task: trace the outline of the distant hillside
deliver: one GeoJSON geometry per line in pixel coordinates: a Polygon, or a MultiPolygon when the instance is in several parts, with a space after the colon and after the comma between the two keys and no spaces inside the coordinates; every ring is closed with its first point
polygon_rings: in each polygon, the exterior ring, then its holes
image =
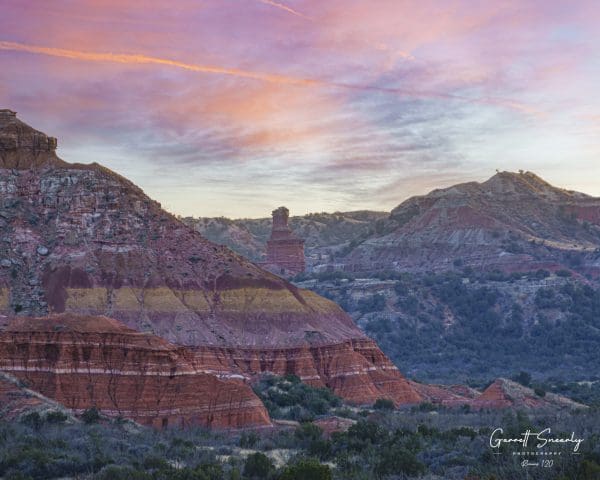
{"type": "Polygon", "coordinates": [[[505,271],[524,271],[541,268],[553,271],[565,268],[596,276],[600,273],[600,198],[555,187],[531,172],[500,172],[483,183],[471,182],[433,191],[426,195],[410,198],[394,209],[384,223],[381,234],[376,232],[339,261],[346,270],[373,271],[384,269],[419,271],[444,270],[467,266],[475,268],[498,268],[505,271]]]}
{"type": "MultiPolygon", "coordinates": [[[[377,233],[382,227],[389,214],[385,212],[363,211],[353,212],[317,213],[291,217],[289,223],[292,229],[297,235],[305,240],[305,250],[309,267],[328,263],[338,255],[348,252],[361,241],[377,233]]],[[[254,261],[261,261],[265,255],[265,245],[271,231],[271,218],[249,219],[240,219],[232,220],[224,217],[210,218],[198,218],[186,217],[181,220],[191,226],[209,240],[226,246],[254,261]]]]}
{"type": "MultiPolygon", "coordinates": [[[[478,269],[499,269],[505,271],[528,271],[541,268],[551,271],[570,269],[585,275],[600,275],[600,198],[555,187],[531,172],[499,172],[484,183],[470,182],[432,191],[427,195],[412,197],[393,209],[391,213],[367,211],[310,214],[291,218],[290,224],[295,233],[306,240],[307,267],[311,271],[339,270],[365,273],[386,270],[419,272],[451,270],[468,266],[478,269]]],[[[271,225],[271,218],[254,219],[188,218],[182,220],[214,242],[223,244],[254,261],[262,261],[271,225]]]]}

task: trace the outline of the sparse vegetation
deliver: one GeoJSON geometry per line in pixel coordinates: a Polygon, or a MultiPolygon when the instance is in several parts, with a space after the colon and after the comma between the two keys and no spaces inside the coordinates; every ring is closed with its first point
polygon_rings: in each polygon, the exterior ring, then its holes
{"type": "MultiPolygon", "coordinates": [[[[554,468],[546,470],[543,477],[530,476],[538,480],[593,479],[600,466],[600,417],[597,410],[561,414],[550,417],[545,413],[527,415],[521,412],[448,410],[428,403],[421,409],[361,411],[369,417],[356,413],[359,421],[348,429],[326,436],[318,426],[307,422],[296,428],[291,427],[242,432],[211,432],[201,428],[153,430],[120,420],[105,420],[101,423],[66,422],[62,423],[51,422],[41,414],[20,422],[0,421],[0,477],[10,479],[84,478],[91,480],[217,480],[267,479],[393,480],[399,478],[443,478],[449,480],[504,478],[520,478],[522,471],[519,461],[509,454],[493,455],[488,444],[492,426],[503,426],[507,435],[518,435],[527,428],[537,429],[551,425],[553,432],[575,432],[584,439],[579,456],[568,455],[556,458],[554,468]]],[[[275,384],[286,380],[276,379],[275,384]]]]}
{"type": "Polygon", "coordinates": [[[341,399],[334,395],[328,388],[314,388],[300,381],[300,378],[294,375],[288,375],[284,377],[270,376],[265,377],[253,388],[267,408],[271,417],[300,421],[309,421],[320,415],[328,413],[331,409],[341,406],[341,399]]]}

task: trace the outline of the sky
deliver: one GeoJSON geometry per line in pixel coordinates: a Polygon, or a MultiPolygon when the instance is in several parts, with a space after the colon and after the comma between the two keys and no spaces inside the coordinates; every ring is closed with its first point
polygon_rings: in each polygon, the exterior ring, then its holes
{"type": "Polygon", "coordinates": [[[172,213],[188,216],[264,217],[283,204],[295,215],[321,211],[390,210],[409,197],[464,181],[484,181],[498,170],[532,170],[555,185],[600,196],[600,3],[596,0],[555,1],[305,0],[178,0],[174,2],[109,0],[0,0],[0,108],[12,108],[25,123],[58,138],[58,153],[65,161],[86,163],[96,161],[131,179],[172,213]]]}

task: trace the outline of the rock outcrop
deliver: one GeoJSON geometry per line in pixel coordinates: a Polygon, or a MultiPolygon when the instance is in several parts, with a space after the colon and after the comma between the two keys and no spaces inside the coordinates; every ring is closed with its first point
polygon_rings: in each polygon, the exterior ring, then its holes
{"type": "Polygon", "coordinates": [[[411,381],[411,386],[422,396],[423,400],[430,403],[447,407],[458,407],[464,405],[472,405],[475,400],[481,395],[481,391],[462,385],[446,385],[424,384],[411,381]]]}
{"type": "Polygon", "coordinates": [[[506,408],[532,410],[554,410],[563,408],[570,409],[584,409],[588,407],[563,396],[551,393],[541,392],[536,393],[533,389],[524,386],[516,382],[499,377],[482,392],[464,385],[432,385],[410,382],[412,387],[421,395],[424,400],[433,404],[451,408],[453,407],[468,406],[474,409],[502,409],[506,408]]]}
{"type": "Polygon", "coordinates": [[[476,398],[472,404],[474,408],[481,409],[486,408],[490,409],[509,408],[534,409],[555,409],[559,408],[576,409],[584,409],[588,407],[565,397],[551,393],[546,393],[538,394],[532,389],[510,380],[500,378],[497,379],[483,391],[481,395],[476,398]]]}
{"type": "Polygon", "coordinates": [[[285,207],[280,207],[272,212],[273,223],[271,235],[267,243],[267,256],[266,261],[263,266],[273,272],[285,275],[294,275],[305,271],[304,241],[294,235],[288,224],[289,210],[285,207]]]}
{"type": "Polygon", "coordinates": [[[195,425],[217,428],[233,428],[271,425],[266,410],[249,386],[240,380],[232,378],[219,378],[199,365],[194,354],[185,348],[175,346],[157,336],[137,332],[112,319],[105,317],[62,314],[48,317],[36,318],[23,317],[16,319],[0,334],[0,370],[7,372],[20,380],[33,390],[59,402],[76,413],[94,406],[108,416],[129,418],[139,423],[158,427],[195,425]]]}
{"type": "MultiPolygon", "coordinates": [[[[84,315],[107,315],[140,332],[150,332],[174,343],[195,348],[201,360],[227,374],[253,375],[270,369],[268,357],[277,358],[277,373],[282,369],[331,388],[349,401],[371,403],[381,396],[390,397],[398,404],[419,399],[401,374],[336,304],[309,291],[299,289],[282,279],[265,271],[226,248],[212,243],[165,211],[128,180],[97,164],[86,165],[65,163],[52,151],[46,151],[44,162],[37,149],[29,149],[29,142],[19,142],[9,144],[10,158],[18,158],[18,168],[0,168],[0,227],[3,233],[0,248],[0,314],[34,316],[68,312],[84,315]]],[[[40,135],[11,116],[0,116],[0,138],[13,138],[15,127],[22,138],[40,135]]]]}
{"type": "Polygon", "coordinates": [[[0,123],[1,127],[0,134],[0,168],[28,169],[52,164],[59,165],[64,163],[56,157],[57,138],[45,136],[47,135],[32,128],[18,119],[14,111],[7,109],[0,109],[0,123]]]}
{"type": "MultiPolygon", "coordinates": [[[[304,240],[306,269],[310,270],[326,265],[332,261],[336,255],[349,247],[352,242],[356,242],[375,233],[378,225],[382,225],[389,216],[389,212],[364,211],[325,213],[313,213],[289,218],[289,228],[304,240]]],[[[261,262],[266,259],[266,245],[272,230],[272,218],[242,219],[232,219],[221,217],[210,218],[204,217],[197,218],[186,217],[181,220],[196,230],[209,240],[224,245],[254,261],[261,262]]]]}

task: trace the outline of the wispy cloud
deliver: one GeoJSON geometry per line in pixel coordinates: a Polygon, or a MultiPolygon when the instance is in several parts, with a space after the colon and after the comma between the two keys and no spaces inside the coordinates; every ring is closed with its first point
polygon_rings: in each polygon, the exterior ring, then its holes
{"type": "Polygon", "coordinates": [[[91,52],[49,47],[6,41],[0,41],[0,50],[6,50],[45,55],[76,60],[99,62],[106,62],[126,64],[147,64],[163,66],[203,73],[225,75],[283,84],[310,85],[316,85],[324,83],[317,80],[306,79],[274,74],[262,73],[238,69],[215,66],[186,63],[170,59],[156,57],[139,54],[122,54],[91,52]]]}
{"type": "Polygon", "coordinates": [[[303,18],[307,20],[312,20],[311,18],[281,3],[270,0],[259,0],[260,2],[261,3],[272,6],[292,14],[293,15],[303,18]]]}
{"type": "Polygon", "coordinates": [[[542,113],[534,108],[515,101],[496,99],[492,97],[480,98],[472,98],[464,95],[406,88],[386,87],[375,85],[366,85],[329,81],[267,73],[210,65],[195,64],[140,54],[123,54],[83,51],[26,44],[8,41],[0,41],[0,50],[23,52],[83,61],[120,63],[121,64],[145,64],[163,66],[202,73],[232,76],[279,84],[331,87],[346,90],[377,92],[414,98],[430,98],[450,100],[471,103],[494,105],[528,114],[538,115],[542,113]]]}

